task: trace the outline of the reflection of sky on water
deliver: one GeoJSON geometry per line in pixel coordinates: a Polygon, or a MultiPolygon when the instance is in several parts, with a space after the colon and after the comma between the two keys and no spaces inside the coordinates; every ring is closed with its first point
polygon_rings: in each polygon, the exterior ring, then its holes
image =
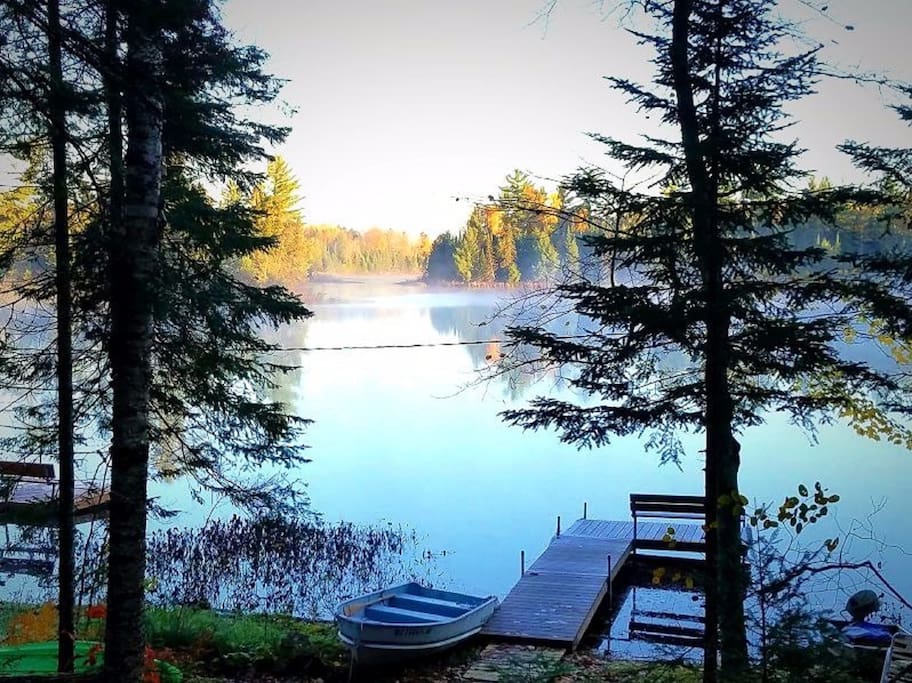
{"type": "MultiPolygon", "coordinates": [[[[626,519],[629,514],[627,495],[633,491],[699,493],[702,478],[699,435],[684,435],[688,456],[680,470],[672,466],[658,467],[656,455],[644,452],[640,439],[627,437],[599,450],[578,452],[549,433],[524,432],[504,425],[496,414],[543,392],[568,395],[549,378],[517,393],[500,380],[476,386],[477,369],[484,365],[485,346],[304,353],[296,392],[298,413],[317,420],[306,435],[313,461],[304,470],[314,508],[329,518],[368,522],[387,520],[414,526],[432,549],[450,551],[440,564],[452,587],[505,594],[518,576],[520,549],[534,558],[548,542],[558,514],[566,521],[578,517],[586,500],[592,517],[626,519]]],[[[743,435],[742,487],[758,502],[778,501],[802,483],[818,481],[843,496],[830,518],[843,526],[872,512],[874,501],[888,501],[875,518],[878,536],[891,543],[904,542],[906,481],[912,473],[912,457],[901,449],[864,439],[842,426],[822,427],[816,444],[776,413],[762,426],[743,435]]],[[[497,324],[478,327],[496,308],[497,292],[445,292],[438,307],[436,294],[417,292],[363,304],[316,306],[314,318],[307,323],[306,346],[405,344],[495,338],[503,331],[497,324]]],[[[910,562],[894,549],[883,552],[889,576],[911,594],[910,562]]],[[[870,553],[870,546],[855,540],[855,552],[870,553]]],[[[820,530],[821,537],[837,533],[831,525],[820,530]]]]}
{"type": "MultiPolygon", "coordinates": [[[[699,435],[684,435],[687,457],[680,468],[659,465],[657,455],[645,452],[640,438],[622,438],[599,450],[578,452],[548,432],[525,432],[502,424],[498,412],[544,392],[570,397],[550,378],[516,389],[500,379],[484,385],[476,383],[488,349],[483,345],[347,351],[289,351],[276,359],[301,367],[284,376],[273,398],[291,403],[298,414],[316,421],[305,434],[312,461],[298,473],[308,484],[313,509],[330,521],[345,520],[360,523],[392,522],[415,528],[430,550],[448,552],[438,563],[442,584],[475,592],[505,594],[519,576],[519,551],[534,559],[548,543],[559,514],[566,524],[580,515],[583,502],[588,501],[590,518],[627,519],[629,492],[700,493],[702,481],[699,435]]],[[[779,414],[772,414],[765,425],[748,430],[742,438],[742,487],[756,502],[778,502],[802,483],[820,482],[843,497],[826,523],[848,527],[853,519],[864,519],[882,502],[886,503],[873,519],[877,535],[889,544],[908,544],[908,483],[912,477],[912,456],[903,449],[859,437],[843,426],[821,426],[816,445],[779,414]]],[[[378,293],[351,286],[313,306],[315,317],[298,326],[285,328],[272,338],[284,347],[350,346],[447,342],[501,337],[499,324],[481,326],[508,291],[432,291],[394,284],[378,293]]],[[[230,506],[210,498],[201,506],[190,501],[186,484],[155,482],[150,489],[161,505],[185,511],[166,525],[201,523],[208,515],[231,515],[230,506]]],[[[853,554],[884,560],[884,572],[906,595],[912,595],[912,561],[896,547],[877,552],[871,544],[858,539],[851,545],[853,554]]],[[[808,533],[808,538],[836,535],[832,525],[808,533]]]]}
{"type": "Polygon", "coordinates": [[[610,616],[610,623],[595,624],[593,630],[599,634],[591,637],[595,651],[604,656],[619,660],[647,660],[684,661],[698,664],[702,657],[702,649],[691,642],[693,635],[702,631],[704,606],[702,594],[696,591],[691,591],[657,588],[639,585],[625,587],[623,593],[615,598],[616,609],[610,616]],[[670,628],[675,635],[662,631],[670,628]],[[652,625],[660,628],[651,629],[652,625]]]}

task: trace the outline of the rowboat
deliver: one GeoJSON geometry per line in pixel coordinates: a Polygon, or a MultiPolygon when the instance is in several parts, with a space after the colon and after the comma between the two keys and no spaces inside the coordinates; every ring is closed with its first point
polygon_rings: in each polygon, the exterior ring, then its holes
{"type": "Polygon", "coordinates": [[[335,615],[340,640],[351,650],[356,661],[363,662],[403,659],[435,652],[450,648],[478,633],[493,613],[499,601],[493,596],[481,597],[424,587],[416,583],[406,583],[349,600],[339,605],[335,615]]]}

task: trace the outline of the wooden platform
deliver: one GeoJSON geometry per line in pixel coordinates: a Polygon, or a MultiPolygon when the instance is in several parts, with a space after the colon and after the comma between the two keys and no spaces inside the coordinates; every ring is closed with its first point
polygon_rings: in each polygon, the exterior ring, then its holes
{"type": "MultiPolygon", "coordinates": [[[[519,580],[481,632],[488,637],[519,642],[547,643],[574,649],[579,643],[616,577],[633,551],[633,522],[626,522],[580,519],[559,536],[555,536],[548,547],[519,580]]],[[[674,539],[679,542],[699,543],[704,532],[699,524],[678,523],[638,522],[638,539],[647,542],[663,542],[671,525],[675,530],[674,539]]]]}
{"type": "MultiPolygon", "coordinates": [[[[0,499],[0,523],[41,525],[48,524],[56,524],[57,494],[56,481],[16,481],[4,497],[0,499]]],[[[102,517],[107,513],[109,502],[109,494],[107,490],[99,489],[90,482],[76,482],[74,495],[75,513],[77,522],[87,521],[93,518],[102,517]]]]}
{"type": "Polygon", "coordinates": [[[883,683],[912,683],[912,636],[904,633],[899,633],[894,638],[886,658],[882,679],[883,683]]]}

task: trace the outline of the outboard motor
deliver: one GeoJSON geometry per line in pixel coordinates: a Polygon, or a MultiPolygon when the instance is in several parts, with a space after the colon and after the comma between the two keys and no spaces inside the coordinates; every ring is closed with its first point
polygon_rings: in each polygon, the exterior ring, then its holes
{"type": "Polygon", "coordinates": [[[868,617],[881,608],[879,597],[873,590],[862,590],[849,597],[845,609],[852,616],[852,622],[842,627],[841,632],[850,647],[885,648],[889,646],[896,629],[895,625],[878,624],[865,621],[868,617]]]}
{"type": "Polygon", "coordinates": [[[856,592],[848,599],[845,609],[851,616],[854,621],[862,621],[872,614],[880,609],[880,601],[878,595],[872,590],[867,589],[856,592]]]}

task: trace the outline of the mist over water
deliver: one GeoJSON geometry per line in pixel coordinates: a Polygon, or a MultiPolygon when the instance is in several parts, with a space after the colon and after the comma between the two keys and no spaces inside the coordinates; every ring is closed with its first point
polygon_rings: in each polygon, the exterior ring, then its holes
{"type": "MultiPolygon", "coordinates": [[[[293,474],[307,483],[311,508],[327,522],[400,525],[417,533],[419,546],[434,553],[432,581],[441,587],[504,596],[520,576],[520,551],[525,551],[528,565],[550,541],[560,514],[564,529],[580,516],[585,501],[591,518],[628,520],[630,492],[700,494],[702,487],[701,435],[683,434],[686,456],[680,464],[659,466],[659,454],[645,450],[646,436],[621,438],[602,448],[579,451],[550,432],[526,432],[503,423],[497,413],[546,394],[579,400],[553,374],[538,378],[514,374],[481,381],[500,352],[507,320],[491,318],[518,293],[514,290],[433,288],[388,278],[352,278],[313,284],[304,297],[315,313],[309,321],[283,328],[269,338],[288,349],[275,359],[297,367],[283,376],[272,397],[288,404],[297,415],[314,420],[304,436],[312,461],[293,474]],[[333,350],[337,347],[398,347],[413,347],[333,350]],[[478,345],[438,345],[481,340],[478,345]]],[[[816,480],[841,497],[829,516],[801,537],[806,543],[840,535],[846,559],[883,561],[883,573],[906,597],[912,595],[912,556],[908,555],[908,482],[912,480],[912,454],[901,447],[860,437],[843,424],[821,426],[814,440],[776,413],[742,435],[741,487],[754,504],[779,503],[802,483],[811,487],[816,480]]],[[[235,512],[226,501],[205,496],[202,504],[192,499],[186,481],[154,481],[149,492],[163,508],[181,511],[175,519],[150,521],[150,528],[199,525],[211,517],[227,518],[235,512]]],[[[843,594],[821,595],[826,607],[842,609],[843,594]]],[[[850,350],[859,357],[881,352],[858,344],[850,350]]],[[[7,584],[7,591],[26,585],[16,579],[7,584]]]]}
{"type": "MultiPolygon", "coordinates": [[[[286,376],[281,393],[299,415],[315,420],[306,437],[313,461],[299,473],[308,482],[312,508],[327,519],[369,523],[385,521],[414,527],[431,551],[447,553],[437,561],[441,584],[466,591],[504,595],[518,578],[520,550],[533,559],[549,542],[560,514],[564,528],[581,515],[586,500],[591,518],[627,519],[629,492],[700,493],[702,484],[702,440],[699,434],[683,435],[687,455],[679,467],[659,464],[658,454],[645,451],[645,438],[623,437],[600,449],[578,451],[550,432],[526,432],[503,423],[497,414],[543,394],[569,396],[554,378],[502,377],[480,382],[496,344],[481,345],[296,352],[301,369],[286,376]]],[[[883,560],[887,577],[907,595],[912,594],[912,560],[899,547],[886,547],[858,538],[874,534],[887,545],[900,546],[906,541],[907,483],[912,477],[912,454],[899,447],[862,438],[843,425],[821,426],[814,441],[779,414],[771,414],[764,425],[747,430],[742,437],[742,489],[756,503],[778,503],[801,483],[811,486],[817,481],[842,497],[829,518],[801,538],[842,536],[853,559],[883,560]]],[[[506,321],[490,319],[516,293],[511,290],[437,290],[419,285],[369,279],[317,285],[313,319],[282,332],[282,345],[312,348],[399,345],[501,339],[506,321]]]]}

